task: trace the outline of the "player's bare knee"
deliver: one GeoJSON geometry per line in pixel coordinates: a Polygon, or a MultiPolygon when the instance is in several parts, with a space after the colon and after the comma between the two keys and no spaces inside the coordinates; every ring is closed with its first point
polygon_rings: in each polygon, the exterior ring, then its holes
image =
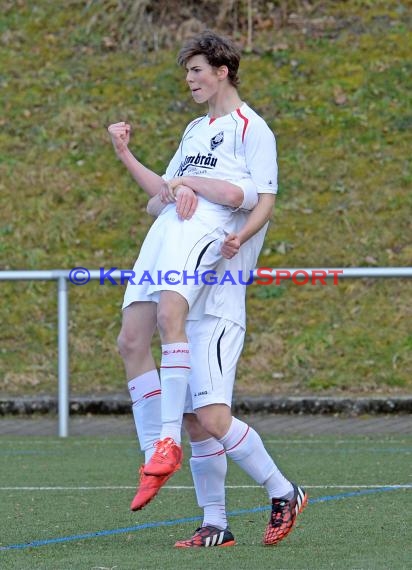
{"type": "Polygon", "coordinates": [[[130,357],[132,355],[138,356],[139,354],[143,355],[147,353],[147,348],[145,344],[140,341],[137,335],[133,334],[126,330],[122,329],[117,339],[117,345],[119,353],[123,359],[130,357]]]}
{"type": "Polygon", "coordinates": [[[175,342],[179,342],[186,338],[185,328],[188,309],[188,305],[186,299],[179,294],[172,291],[162,291],[159,302],[157,306],[157,324],[160,336],[163,343],[175,342]]]}
{"type": "Polygon", "coordinates": [[[121,331],[117,339],[117,346],[119,354],[124,358],[125,357],[131,352],[131,346],[132,342],[130,338],[124,333],[121,331]]]}
{"type": "Polygon", "coordinates": [[[199,441],[208,437],[211,435],[202,427],[197,418],[196,414],[191,413],[189,414],[184,414],[183,419],[183,424],[186,431],[191,441],[199,441]]]}
{"type": "Polygon", "coordinates": [[[200,427],[212,436],[219,439],[224,436],[227,430],[225,430],[225,425],[221,422],[215,418],[211,416],[204,415],[199,418],[200,427]]]}
{"type": "Polygon", "coordinates": [[[185,335],[185,319],[179,314],[167,307],[159,306],[157,317],[157,325],[162,342],[173,342],[182,340],[185,335]]]}
{"type": "Polygon", "coordinates": [[[230,407],[224,404],[214,404],[197,409],[197,415],[199,422],[203,429],[207,431],[212,436],[218,439],[222,438],[226,434],[230,427],[232,419],[230,407]]]}

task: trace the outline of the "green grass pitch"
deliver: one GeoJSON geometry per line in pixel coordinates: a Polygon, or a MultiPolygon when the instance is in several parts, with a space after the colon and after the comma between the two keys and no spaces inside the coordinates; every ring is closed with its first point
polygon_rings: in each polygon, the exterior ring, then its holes
{"type": "Polygon", "coordinates": [[[307,488],[310,498],[309,506],[299,517],[294,531],[275,548],[265,548],[260,543],[269,512],[266,494],[233,463],[229,461],[227,497],[230,526],[237,541],[236,547],[186,550],[173,549],[175,540],[189,537],[200,521],[200,511],[196,504],[188,464],[189,451],[186,446],[184,466],[169,482],[154,501],[138,514],[127,510],[134,491],[139,457],[135,440],[125,437],[34,438],[0,437],[0,500],[1,508],[0,569],[5,570],[99,570],[199,569],[216,567],[220,569],[256,568],[297,569],[407,569],[412,558],[410,530],[411,526],[410,491],[412,438],[405,436],[377,437],[316,437],[300,438],[266,436],[265,441],[268,449],[286,475],[307,488]]]}

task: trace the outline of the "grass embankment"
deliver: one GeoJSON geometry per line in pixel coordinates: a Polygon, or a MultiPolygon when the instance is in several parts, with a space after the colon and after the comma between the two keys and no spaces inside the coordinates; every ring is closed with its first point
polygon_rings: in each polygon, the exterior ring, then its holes
{"type": "MultiPolygon", "coordinates": [[[[83,2],[50,3],[40,0],[32,8],[21,2],[2,13],[0,61],[3,104],[0,122],[1,268],[19,269],[130,267],[151,221],[145,213],[146,199],[114,156],[105,128],[110,122],[126,119],[135,127],[131,147],[143,162],[161,174],[174,149],[185,124],[202,111],[191,102],[173,50],[146,54],[105,49],[99,32],[86,33],[87,17],[83,2]]],[[[266,118],[278,137],[280,189],[276,212],[258,265],[268,267],[406,266],[412,259],[410,150],[412,119],[410,76],[411,21],[404,2],[348,2],[323,6],[324,29],[315,26],[312,33],[291,27],[266,35],[261,52],[243,56],[241,95],[266,118]]],[[[248,293],[248,340],[239,368],[238,391],[250,393],[410,393],[412,387],[410,282],[399,280],[351,280],[336,285],[299,287],[290,283],[276,287],[251,286],[248,293]]],[[[54,283],[2,283],[0,393],[26,394],[55,392],[56,380],[56,288],[54,283]]],[[[124,390],[123,366],[115,350],[123,288],[94,283],[70,289],[70,348],[71,388],[74,393],[124,390]]]]}

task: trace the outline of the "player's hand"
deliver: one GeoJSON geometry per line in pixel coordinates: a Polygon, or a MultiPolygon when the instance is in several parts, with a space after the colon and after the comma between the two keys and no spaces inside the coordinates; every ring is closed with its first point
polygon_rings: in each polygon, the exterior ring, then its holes
{"type": "Polygon", "coordinates": [[[179,185],[175,190],[176,200],[176,211],[180,219],[189,220],[193,215],[197,207],[198,202],[198,198],[196,194],[192,189],[187,186],[183,185],[179,185]]]}
{"type": "Polygon", "coordinates": [[[173,186],[172,186],[170,182],[163,182],[160,190],[159,195],[160,201],[164,204],[174,203],[176,201],[175,190],[173,186]]]}
{"type": "Polygon", "coordinates": [[[237,234],[231,233],[226,236],[222,244],[221,248],[221,252],[222,256],[226,259],[230,259],[234,257],[239,251],[240,247],[240,240],[237,234]]]}
{"type": "Polygon", "coordinates": [[[160,194],[160,198],[162,202],[166,204],[176,202],[176,191],[178,187],[182,184],[182,179],[178,177],[170,180],[164,183],[161,189],[160,194]]]}
{"type": "Polygon", "coordinates": [[[126,150],[127,150],[130,139],[130,134],[131,128],[129,124],[124,122],[120,122],[112,124],[108,127],[108,131],[111,138],[112,143],[114,147],[116,154],[119,155],[126,150]]]}

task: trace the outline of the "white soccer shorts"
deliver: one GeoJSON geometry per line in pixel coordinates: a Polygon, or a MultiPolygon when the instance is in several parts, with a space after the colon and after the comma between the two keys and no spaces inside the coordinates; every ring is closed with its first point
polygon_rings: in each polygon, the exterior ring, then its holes
{"type": "Polygon", "coordinates": [[[191,413],[196,409],[207,405],[221,403],[231,406],[237,363],[243,348],[245,332],[244,328],[233,322],[217,317],[206,315],[199,321],[187,321],[186,329],[190,344],[191,356],[191,371],[188,394],[186,398],[185,413],[191,413]]]}
{"type": "Polygon", "coordinates": [[[165,290],[175,291],[183,296],[188,302],[190,309],[203,289],[211,286],[204,283],[207,279],[208,271],[212,271],[222,259],[220,248],[226,234],[222,227],[216,227],[212,230],[206,225],[193,220],[176,222],[175,210],[170,210],[160,215],[150,229],[143,243],[137,260],[134,266],[132,281],[129,280],[125,293],[123,304],[123,309],[136,301],[151,301],[158,302],[160,291],[165,290]]]}

